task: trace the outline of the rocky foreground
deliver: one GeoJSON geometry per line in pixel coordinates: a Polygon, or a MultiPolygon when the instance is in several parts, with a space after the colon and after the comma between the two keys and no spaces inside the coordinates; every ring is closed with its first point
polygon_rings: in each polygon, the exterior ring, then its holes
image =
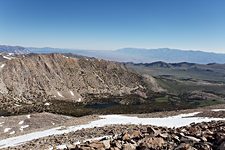
{"type": "Polygon", "coordinates": [[[191,125],[178,128],[173,128],[159,127],[147,125],[114,125],[96,128],[83,129],[78,131],[63,135],[57,135],[31,141],[31,142],[22,144],[22,145],[15,147],[7,148],[10,149],[56,149],[79,150],[92,150],[96,149],[105,150],[149,150],[147,149],[156,150],[166,149],[169,150],[225,150],[225,121],[211,121],[213,122],[192,123],[191,125]],[[96,137],[102,137],[97,139],[96,141],[96,137]]]}
{"type": "Polygon", "coordinates": [[[84,150],[99,149],[103,150],[107,149],[114,150],[121,150],[119,149],[128,150],[136,150],[134,149],[143,150],[151,149],[158,150],[164,149],[187,150],[209,150],[213,149],[218,150],[225,150],[225,122],[221,121],[216,122],[214,121],[209,123],[204,123],[192,124],[189,126],[173,129],[160,127],[146,126],[127,126],[128,128],[127,130],[123,130],[122,133],[116,136],[115,135],[111,138],[103,138],[103,139],[90,142],[90,141],[77,145],[73,147],[72,145],[66,149],[84,150]]]}

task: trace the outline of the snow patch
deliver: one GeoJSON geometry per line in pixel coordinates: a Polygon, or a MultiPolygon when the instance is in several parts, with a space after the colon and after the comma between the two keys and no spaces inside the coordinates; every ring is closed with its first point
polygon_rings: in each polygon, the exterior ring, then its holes
{"type": "Polygon", "coordinates": [[[212,109],[211,111],[217,112],[220,111],[225,111],[225,109],[212,109]]]}
{"type": "Polygon", "coordinates": [[[1,68],[3,68],[5,65],[6,64],[2,64],[0,67],[1,68]]]}
{"type": "Polygon", "coordinates": [[[0,127],[2,127],[4,123],[5,122],[0,122],[0,127]]]}
{"type": "Polygon", "coordinates": [[[104,115],[98,116],[103,119],[101,119],[93,121],[87,124],[82,125],[78,125],[66,127],[61,127],[63,126],[52,128],[47,130],[39,131],[23,135],[0,140],[0,148],[4,148],[10,146],[16,146],[21,144],[32,140],[37,139],[51,135],[57,135],[72,132],[83,129],[87,128],[102,127],[107,125],[124,124],[133,124],[140,125],[138,124],[147,125],[151,125],[168,127],[172,128],[175,127],[179,127],[188,125],[194,122],[196,123],[213,121],[214,120],[216,121],[221,120],[225,120],[225,118],[217,118],[197,117],[192,117],[195,115],[200,113],[201,112],[196,112],[194,113],[182,114],[174,116],[172,116],[161,118],[141,118],[129,116],[119,115],[104,115]]]}
{"type": "Polygon", "coordinates": [[[63,97],[63,95],[59,92],[57,92],[58,96],[63,97]]]}
{"type": "Polygon", "coordinates": [[[82,99],[80,97],[77,101],[77,102],[81,102],[82,99]]]}
{"type": "Polygon", "coordinates": [[[48,102],[43,105],[48,106],[51,104],[49,103],[48,102]]]}
{"type": "Polygon", "coordinates": [[[24,120],[23,120],[18,123],[20,125],[22,125],[24,122],[24,120]]]}
{"type": "Polygon", "coordinates": [[[20,127],[20,131],[24,131],[22,130],[29,127],[29,125],[28,125],[24,125],[20,127]]]}
{"type": "Polygon", "coordinates": [[[15,131],[13,131],[9,133],[10,135],[15,134],[15,131]]]}
{"type": "Polygon", "coordinates": [[[13,59],[12,58],[5,56],[2,57],[9,60],[13,59]]]}
{"type": "Polygon", "coordinates": [[[30,116],[32,115],[26,115],[27,118],[30,119],[30,116]]]}
{"type": "Polygon", "coordinates": [[[70,91],[70,93],[73,97],[74,95],[73,91],[70,91]]]}
{"type": "Polygon", "coordinates": [[[5,128],[4,131],[4,133],[6,133],[12,129],[10,128],[5,128]]]}
{"type": "Polygon", "coordinates": [[[25,125],[21,126],[21,129],[28,128],[30,126],[28,125],[25,125]]]}

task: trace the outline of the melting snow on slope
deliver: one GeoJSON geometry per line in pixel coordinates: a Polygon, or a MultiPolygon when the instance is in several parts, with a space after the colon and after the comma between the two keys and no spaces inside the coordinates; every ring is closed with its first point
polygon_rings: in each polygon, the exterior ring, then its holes
{"type": "Polygon", "coordinates": [[[2,57],[9,60],[13,59],[12,58],[5,56],[2,57]]]}
{"type": "Polygon", "coordinates": [[[99,117],[103,119],[101,119],[90,122],[89,124],[72,126],[66,128],[58,127],[42,131],[35,132],[23,135],[10,138],[2,140],[0,140],[0,148],[2,148],[10,146],[16,146],[22,143],[36,139],[44,137],[51,135],[55,135],[60,134],[67,133],[85,128],[101,127],[106,125],[117,124],[134,124],[153,125],[160,126],[175,127],[179,127],[187,125],[194,122],[196,123],[203,122],[203,121],[208,122],[214,120],[225,120],[225,118],[221,119],[222,118],[209,118],[203,117],[205,118],[199,117],[190,117],[200,113],[198,112],[194,112],[196,113],[182,114],[176,116],[172,116],[163,118],[141,118],[128,116],[120,115],[103,115],[99,117]]]}
{"type": "Polygon", "coordinates": [[[0,67],[1,68],[3,68],[5,65],[6,64],[2,64],[0,67]]]}
{"type": "Polygon", "coordinates": [[[20,125],[24,123],[24,120],[23,120],[18,123],[20,125]]]}
{"type": "Polygon", "coordinates": [[[48,106],[51,104],[49,103],[48,102],[43,105],[48,106]]]}
{"type": "Polygon", "coordinates": [[[12,129],[10,128],[5,128],[4,131],[4,133],[6,133],[12,129]]]}
{"type": "Polygon", "coordinates": [[[77,102],[81,102],[81,98],[80,97],[77,101],[77,102]]]}
{"type": "Polygon", "coordinates": [[[212,109],[211,111],[217,112],[220,111],[225,111],[225,109],[212,109]]]}
{"type": "Polygon", "coordinates": [[[28,125],[24,125],[20,127],[21,129],[28,128],[30,126],[28,125]]]}
{"type": "Polygon", "coordinates": [[[24,129],[29,127],[29,125],[24,125],[20,127],[20,131],[23,131],[24,129]]]}
{"type": "Polygon", "coordinates": [[[15,134],[15,131],[13,131],[9,133],[10,135],[15,134]]]}
{"type": "Polygon", "coordinates": [[[70,93],[73,97],[74,95],[73,91],[70,91],[70,93]]]}
{"type": "Polygon", "coordinates": [[[59,92],[57,92],[58,96],[63,97],[61,93],[59,92]]]}

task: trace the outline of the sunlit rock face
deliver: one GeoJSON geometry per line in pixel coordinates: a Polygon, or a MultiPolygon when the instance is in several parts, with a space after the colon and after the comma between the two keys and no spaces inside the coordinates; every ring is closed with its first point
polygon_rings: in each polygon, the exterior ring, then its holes
{"type": "Polygon", "coordinates": [[[94,95],[98,97],[122,95],[136,94],[142,97],[146,97],[146,92],[147,90],[146,85],[151,83],[146,83],[141,76],[128,70],[123,64],[102,60],[91,58],[81,57],[77,58],[73,57],[69,57],[59,54],[53,54],[39,55],[31,54],[29,55],[21,56],[11,60],[5,61],[0,72],[0,78],[1,94],[6,97],[10,97],[11,101],[21,103],[30,104],[38,101],[42,102],[50,99],[67,100],[67,101],[80,102],[91,101],[91,95],[94,95]]]}

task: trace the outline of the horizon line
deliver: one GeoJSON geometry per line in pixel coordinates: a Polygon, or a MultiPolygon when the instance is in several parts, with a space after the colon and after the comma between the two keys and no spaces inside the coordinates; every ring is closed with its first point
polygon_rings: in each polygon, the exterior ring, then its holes
{"type": "Polygon", "coordinates": [[[124,47],[113,49],[96,49],[80,48],[69,48],[61,47],[41,46],[29,46],[17,45],[1,44],[0,45],[1,46],[10,46],[15,47],[19,46],[17,47],[30,48],[40,48],[38,49],[46,48],[59,49],[76,50],[97,51],[115,51],[123,49],[131,49],[148,50],[154,50],[163,49],[176,50],[190,52],[202,52],[206,53],[221,54],[225,54],[225,52],[215,52],[211,50],[208,51],[208,50],[191,49],[176,48],[162,47],[154,48],[138,47],[124,47]]]}

